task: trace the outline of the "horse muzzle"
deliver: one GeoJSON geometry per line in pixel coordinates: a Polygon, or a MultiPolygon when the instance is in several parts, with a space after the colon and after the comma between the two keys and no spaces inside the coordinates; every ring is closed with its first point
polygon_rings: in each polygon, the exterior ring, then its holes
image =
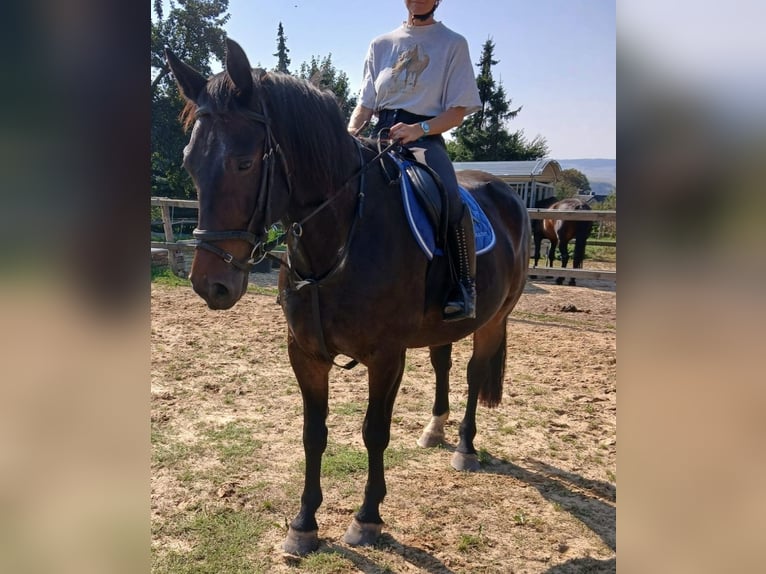
{"type": "Polygon", "coordinates": [[[197,251],[191,268],[190,279],[194,291],[205,300],[209,308],[215,310],[225,310],[233,307],[246,292],[249,274],[245,271],[230,265],[216,255],[206,251],[197,251]]]}

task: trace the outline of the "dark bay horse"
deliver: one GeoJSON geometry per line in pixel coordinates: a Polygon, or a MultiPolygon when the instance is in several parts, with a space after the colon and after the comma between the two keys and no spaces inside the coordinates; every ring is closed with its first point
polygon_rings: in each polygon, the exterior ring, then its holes
{"type": "Polygon", "coordinates": [[[198,242],[190,277],[194,289],[212,309],[230,309],[246,292],[249,270],[262,253],[267,227],[278,221],[287,229],[287,265],[281,268],[279,297],[288,325],[288,356],[302,394],[304,411],[303,434],[306,468],[300,511],[291,523],[283,548],[287,553],[303,555],[319,547],[316,512],[321,503],[320,466],[327,439],[329,373],[338,355],[347,356],[367,366],[369,401],[362,429],[368,456],[368,476],[363,503],[343,538],[351,545],[375,543],[383,527],[379,507],[385,495],[384,452],[389,442],[393,405],[402,379],[407,348],[428,347],[437,378],[432,417],[418,444],[429,447],[442,441],[447,416],[451,344],[473,333],[473,354],[467,367],[468,401],[451,465],[460,470],[476,470],[479,466],[475,445],[477,402],[493,407],[500,402],[505,371],[507,318],[524,290],[529,254],[529,219],[523,203],[507,185],[488,174],[476,171],[460,172],[459,179],[489,216],[497,237],[494,248],[478,257],[477,274],[478,301],[476,319],[445,323],[441,311],[449,286],[448,265],[441,256],[430,261],[416,246],[405,219],[397,183],[390,181],[391,164],[383,170],[374,150],[347,133],[345,121],[334,96],[294,77],[252,69],[240,45],[227,39],[226,70],[207,79],[167,51],[168,62],[187,103],[182,120],[193,129],[184,153],[184,164],[194,180],[199,200],[198,242]]]}
{"type": "MultiPolygon", "coordinates": [[[[538,265],[542,240],[547,239],[551,242],[547,255],[547,267],[553,267],[556,248],[559,246],[562,268],[566,268],[569,258],[568,243],[575,238],[575,245],[573,257],[573,268],[581,270],[585,252],[586,242],[590,235],[593,225],[591,221],[584,221],[545,219],[539,220],[532,220],[532,230],[534,241],[534,268],[538,265]]],[[[539,201],[535,204],[536,208],[545,209],[568,210],[591,210],[590,205],[578,198],[572,198],[557,200],[554,196],[539,201]]],[[[563,284],[564,278],[559,276],[555,281],[559,285],[563,284]]],[[[570,278],[568,285],[576,285],[575,278],[570,278]]]]}

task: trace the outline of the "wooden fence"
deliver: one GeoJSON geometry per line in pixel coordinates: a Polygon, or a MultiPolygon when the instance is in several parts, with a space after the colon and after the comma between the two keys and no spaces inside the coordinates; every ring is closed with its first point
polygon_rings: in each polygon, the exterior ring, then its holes
{"type": "MultiPolygon", "coordinates": [[[[156,197],[151,197],[151,205],[161,209],[165,238],[164,242],[151,241],[151,248],[156,249],[167,249],[169,265],[175,274],[184,274],[184,253],[191,253],[194,249],[193,243],[177,242],[172,228],[171,207],[198,209],[198,202],[194,200],[184,200],[156,197]]],[[[529,219],[543,219],[550,218],[550,214],[555,214],[555,219],[585,221],[616,221],[616,211],[612,210],[599,211],[595,210],[586,211],[580,210],[553,210],[533,208],[528,208],[529,219]]],[[[610,271],[548,267],[529,267],[529,274],[537,276],[552,276],[579,279],[592,279],[612,281],[616,281],[616,271],[610,271]]],[[[587,245],[616,247],[616,241],[589,240],[587,245]]]]}

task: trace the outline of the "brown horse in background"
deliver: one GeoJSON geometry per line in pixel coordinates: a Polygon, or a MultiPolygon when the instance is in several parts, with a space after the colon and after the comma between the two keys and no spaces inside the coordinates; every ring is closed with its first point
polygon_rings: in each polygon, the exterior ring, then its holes
{"type": "MultiPolygon", "coordinates": [[[[534,240],[534,268],[538,265],[542,240],[547,238],[550,243],[547,255],[547,267],[553,267],[555,256],[556,247],[559,246],[562,268],[566,268],[569,258],[568,243],[575,238],[575,245],[573,257],[573,269],[581,269],[584,258],[586,243],[591,233],[593,225],[591,221],[558,220],[552,219],[534,219],[532,223],[532,232],[534,240]]],[[[535,207],[542,209],[571,210],[591,210],[590,206],[584,201],[578,198],[569,198],[558,201],[554,196],[537,202],[535,207]]],[[[564,282],[564,277],[558,277],[555,282],[560,285],[564,282]]],[[[573,277],[569,279],[568,285],[577,285],[573,277]]]]}
{"type": "Polygon", "coordinates": [[[449,264],[442,255],[430,259],[418,248],[407,223],[398,186],[387,174],[397,172],[392,159],[348,134],[345,120],[334,96],[292,76],[252,69],[241,47],[228,39],[225,71],[207,79],[166,50],[168,62],[187,104],[183,117],[193,129],[183,160],[196,186],[199,201],[198,242],[190,277],[194,289],[212,309],[231,309],[246,292],[250,270],[263,256],[268,227],[279,221],[288,232],[286,265],[281,268],[279,297],[287,322],[288,356],[302,394],[305,480],[298,513],[291,523],[283,548],[289,554],[305,554],[319,547],[316,513],[321,503],[320,468],[328,437],[329,373],[338,355],[345,355],[368,367],[368,406],[361,431],[368,454],[368,478],[362,503],[343,539],[351,545],[372,544],[379,538],[383,522],[378,508],[385,497],[384,452],[389,442],[394,402],[403,377],[407,348],[429,347],[436,376],[436,390],[431,420],[418,443],[425,447],[441,443],[449,408],[448,393],[452,343],[472,334],[474,351],[467,368],[468,399],[451,465],[460,470],[478,470],[479,464],[475,446],[477,401],[491,407],[500,403],[505,375],[507,318],[522,294],[526,280],[530,243],[528,214],[518,195],[499,179],[479,171],[459,172],[458,179],[488,215],[497,237],[493,248],[477,257],[477,306],[475,319],[444,323],[441,311],[450,286],[449,264]]]}

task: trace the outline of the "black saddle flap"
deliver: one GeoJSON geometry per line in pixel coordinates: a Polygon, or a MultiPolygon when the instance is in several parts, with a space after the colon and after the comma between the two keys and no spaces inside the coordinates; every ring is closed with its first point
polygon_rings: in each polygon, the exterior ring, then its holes
{"type": "Polygon", "coordinates": [[[431,168],[424,164],[414,161],[414,158],[407,157],[408,161],[405,168],[406,174],[402,175],[409,177],[413,191],[419,203],[424,210],[436,231],[436,245],[443,248],[446,244],[447,220],[449,209],[447,194],[439,177],[431,168]]]}

